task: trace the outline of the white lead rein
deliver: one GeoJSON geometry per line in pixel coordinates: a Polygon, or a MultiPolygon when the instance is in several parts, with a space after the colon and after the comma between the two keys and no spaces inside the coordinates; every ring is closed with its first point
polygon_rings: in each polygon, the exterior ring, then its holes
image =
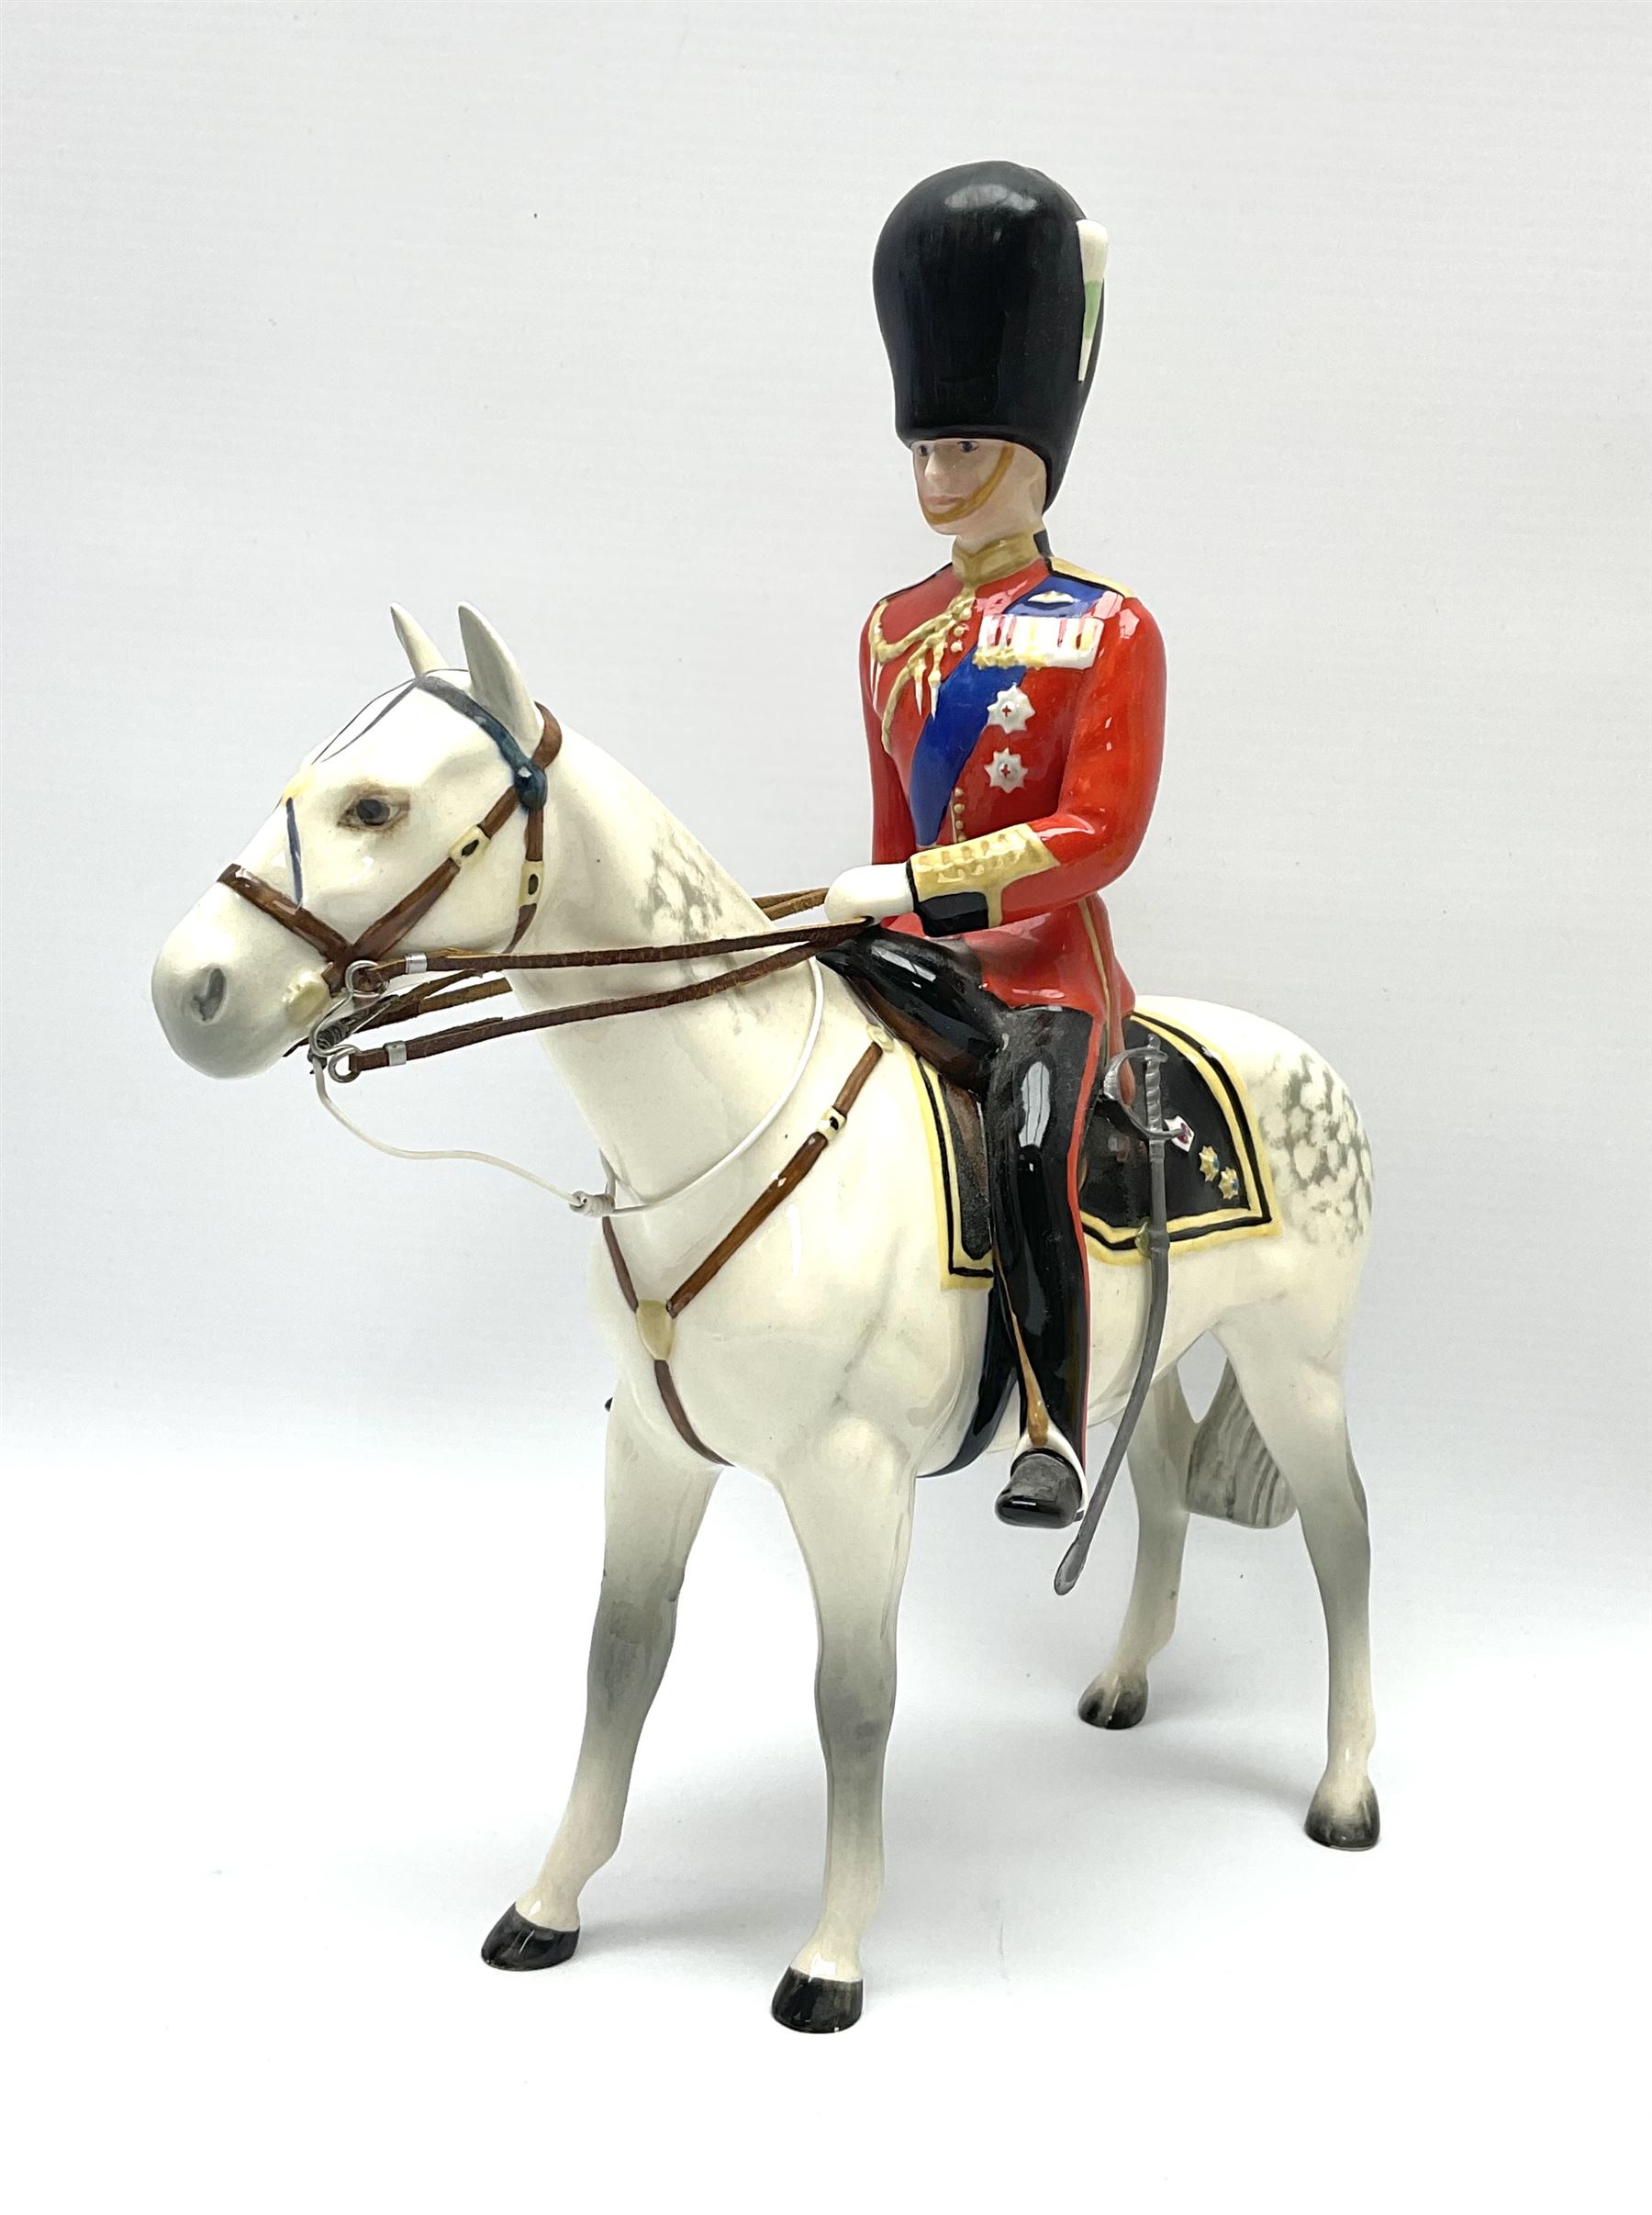
{"type": "Polygon", "coordinates": [[[738,1160],[774,1125],[800,1084],[819,1038],[824,1013],[824,989],[819,963],[809,961],[814,990],[813,1014],[804,1046],[783,1091],[761,1121],[732,1148],[685,1183],[650,1198],[620,1203],[616,1201],[617,1180],[612,1166],[603,1159],[608,1180],[603,1192],[568,1191],[520,1166],[489,1153],[470,1149],[419,1149],[399,1147],[369,1135],[342,1112],[328,1091],[325,1062],[315,1066],[317,1095],[324,1108],[348,1133],[382,1154],[408,1161],[472,1161],[504,1171],[559,1200],[575,1214],[589,1216],[628,1215],[646,1212],[688,1195],[738,1160]]]}

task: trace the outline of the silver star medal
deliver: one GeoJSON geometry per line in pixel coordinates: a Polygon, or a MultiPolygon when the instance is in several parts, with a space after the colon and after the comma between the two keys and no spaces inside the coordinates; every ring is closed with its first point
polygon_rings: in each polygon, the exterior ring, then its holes
{"type": "Polygon", "coordinates": [[[1012,686],[1000,691],[988,708],[986,722],[1011,735],[1021,733],[1032,717],[1034,710],[1032,702],[1019,686],[1012,686]]]}
{"type": "MultiPolygon", "coordinates": [[[[988,709],[987,722],[1010,735],[1021,733],[1034,713],[1032,704],[1018,685],[1001,690],[988,709]]],[[[997,789],[1009,793],[1025,783],[1027,772],[1019,754],[1006,747],[1001,749],[991,758],[986,772],[988,783],[997,789]]]]}

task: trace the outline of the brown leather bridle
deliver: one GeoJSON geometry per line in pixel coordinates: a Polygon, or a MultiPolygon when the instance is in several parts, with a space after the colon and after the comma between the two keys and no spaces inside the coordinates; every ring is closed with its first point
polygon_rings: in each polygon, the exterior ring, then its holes
{"type": "Polygon", "coordinates": [[[380,961],[407,937],[468,865],[484,854],[519,806],[526,812],[525,848],[516,923],[504,952],[514,950],[532,921],[542,889],[546,773],[561,748],[563,734],[555,717],[541,706],[541,736],[530,758],[503,723],[457,686],[426,676],[407,688],[429,691],[461,711],[488,734],[511,771],[511,782],[487,811],[457,840],[438,866],[352,942],[307,908],[238,864],[230,864],[218,880],[313,947],[324,958],[323,980],[334,997],[343,989],[353,965],[380,961]]]}
{"type": "MultiPolygon", "coordinates": [[[[863,923],[785,927],[782,919],[821,902],[823,888],[773,896],[757,903],[782,928],[676,945],[521,955],[515,952],[536,912],[543,883],[545,775],[563,745],[560,725],[542,706],[541,742],[530,759],[502,722],[457,687],[429,674],[414,683],[445,699],[487,732],[511,771],[510,786],[424,878],[352,940],[238,863],[223,870],[219,881],[319,953],[334,1007],[341,994],[348,1007],[321,1016],[308,1035],[310,1063],[324,1105],[328,1082],[349,1082],[367,1068],[390,1067],[521,1032],[679,1005],[739,988],[809,961],[820,948],[843,944],[869,926],[863,923]],[[427,1037],[363,1047],[355,1034],[508,991],[508,979],[497,972],[675,963],[746,951],[762,956],[732,969],[676,987],[462,1024],[427,1037]],[[486,849],[519,805],[526,811],[525,855],[515,925],[501,953],[390,956],[466,867],[486,849]],[[415,975],[430,979],[408,992],[391,994],[392,981],[415,975]]],[[[723,1460],[698,1434],[673,1380],[669,1359],[676,1319],[805,1179],[838,1132],[889,1043],[876,1033],[825,1114],[717,1246],[664,1301],[641,1299],[613,1227],[612,1171],[608,1194],[562,1194],[576,1212],[603,1214],[606,1249],[650,1360],[667,1415],[689,1449],[712,1464],[723,1460]]],[[[798,1068],[800,1077],[817,1035],[820,1002],[817,986],[817,1018],[798,1068]]],[[[303,891],[296,841],[291,846],[296,892],[303,891]]],[[[289,840],[296,840],[289,803],[289,840]]]]}
{"type": "MultiPolygon", "coordinates": [[[[516,1033],[669,1007],[733,990],[806,961],[820,948],[842,944],[868,926],[862,923],[808,925],[676,945],[530,955],[514,953],[535,916],[542,889],[546,773],[560,753],[564,736],[554,715],[540,705],[541,742],[530,758],[502,722],[460,687],[431,672],[405,688],[431,692],[474,722],[489,735],[512,774],[509,787],[425,878],[352,941],[296,900],[235,863],[218,880],[314,948],[323,958],[322,979],[335,1005],[314,1024],[307,1039],[312,1068],[334,1082],[348,1083],[368,1069],[394,1067],[516,1033]],[[765,958],[692,984],[461,1025],[421,1038],[367,1048],[354,1042],[358,1032],[441,1012],[510,990],[506,977],[489,972],[675,963],[750,950],[765,958]],[[515,924],[501,952],[486,955],[458,951],[388,958],[469,864],[482,855],[519,805],[526,811],[524,858],[515,924]],[[391,980],[425,974],[430,981],[404,994],[389,993],[391,980]]],[[[823,888],[761,899],[757,904],[775,921],[820,904],[823,888]]]]}

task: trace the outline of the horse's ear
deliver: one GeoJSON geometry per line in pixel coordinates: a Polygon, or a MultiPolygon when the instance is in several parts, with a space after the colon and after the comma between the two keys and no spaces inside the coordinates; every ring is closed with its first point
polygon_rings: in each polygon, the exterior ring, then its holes
{"type": "Polygon", "coordinates": [[[526,752],[531,753],[539,744],[542,730],[541,715],[510,653],[497,634],[474,610],[463,604],[459,610],[459,621],[472,692],[479,703],[504,723],[526,752]]]}
{"type": "Polygon", "coordinates": [[[399,606],[393,604],[390,610],[395,629],[416,678],[449,666],[440,650],[411,615],[399,606]]]}

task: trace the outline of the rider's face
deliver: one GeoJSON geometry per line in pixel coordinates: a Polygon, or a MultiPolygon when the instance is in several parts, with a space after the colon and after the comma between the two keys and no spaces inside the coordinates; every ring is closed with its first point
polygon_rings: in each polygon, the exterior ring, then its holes
{"type": "Polygon", "coordinates": [[[1030,450],[1000,440],[962,438],[917,442],[911,448],[914,479],[921,510],[931,528],[966,545],[983,543],[1018,531],[1036,529],[1042,519],[1044,465],[1030,450]]]}

